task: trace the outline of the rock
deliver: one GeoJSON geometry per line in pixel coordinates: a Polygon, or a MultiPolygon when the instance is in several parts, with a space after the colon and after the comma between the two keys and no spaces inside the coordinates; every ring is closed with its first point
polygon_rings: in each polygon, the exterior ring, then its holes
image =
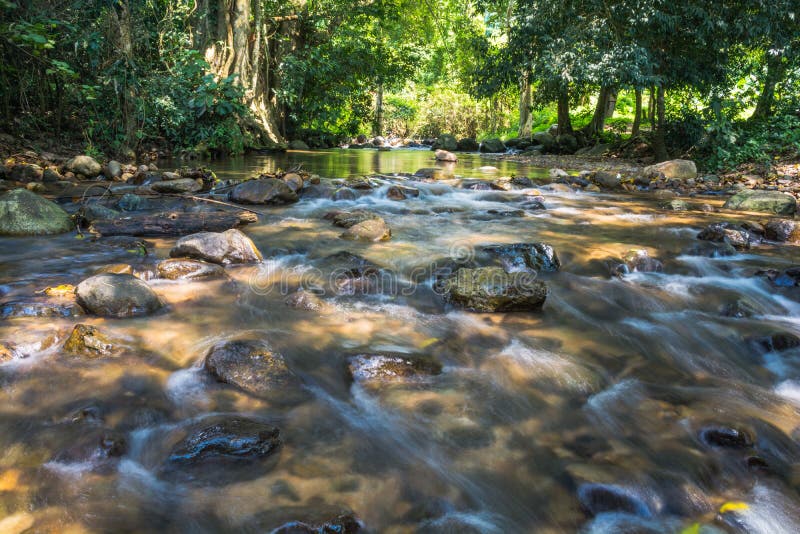
{"type": "Polygon", "coordinates": [[[202,232],[180,238],[170,252],[170,257],[175,258],[188,257],[219,264],[237,264],[258,262],[262,260],[262,255],[251,240],[247,236],[237,229],[231,229],[224,232],[202,232]]]}
{"type": "Polygon", "coordinates": [[[560,183],[553,183],[542,187],[542,189],[558,193],[573,193],[574,191],[569,185],[560,183]]]}
{"type": "Polygon", "coordinates": [[[556,140],[554,136],[547,132],[537,132],[532,135],[532,141],[536,144],[541,145],[545,152],[552,150],[556,145],[556,140]]]}
{"type": "Polygon", "coordinates": [[[632,249],[623,255],[621,264],[617,265],[612,271],[613,274],[618,275],[628,274],[632,272],[659,272],[663,271],[663,264],[658,260],[649,256],[648,252],[643,249],[632,249]]]}
{"type": "Polygon", "coordinates": [[[332,196],[332,200],[337,201],[350,201],[354,200],[358,197],[356,193],[353,189],[346,187],[341,187],[334,192],[332,196]]]}
{"type": "Polygon", "coordinates": [[[482,251],[487,252],[501,260],[503,268],[508,272],[533,271],[543,271],[552,272],[560,270],[560,261],[553,247],[545,243],[517,243],[506,245],[494,245],[482,247],[482,251]]]}
{"type": "Polygon", "coordinates": [[[592,175],[592,179],[595,183],[601,187],[608,189],[616,189],[620,187],[621,181],[621,177],[616,173],[605,171],[597,171],[592,175]]]}
{"type": "Polygon", "coordinates": [[[475,269],[461,268],[450,278],[443,282],[443,289],[446,300],[456,305],[473,311],[484,312],[525,311],[536,311],[541,309],[547,297],[547,288],[544,282],[537,280],[527,272],[506,273],[501,267],[484,267],[475,269]]]}
{"type": "Polygon", "coordinates": [[[308,520],[298,521],[291,521],[278,527],[273,530],[269,530],[270,534],[357,534],[363,532],[363,527],[357,518],[351,513],[343,513],[332,519],[327,519],[320,522],[316,522],[308,520]]]}
{"type": "Polygon", "coordinates": [[[348,212],[339,212],[330,214],[334,225],[344,228],[349,228],[364,221],[373,220],[383,220],[381,217],[374,213],[367,210],[356,210],[348,212]]]}
{"type": "Polygon", "coordinates": [[[671,211],[687,211],[689,208],[689,204],[685,201],[681,199],[674,199],[663,202],[659,205],[663,209],[671,211]]]}
{"type": "Polygon", "coordinates": [[[569,173],[561,169],[555,168],[551,168],[548,172],[549,177],[554,180],[558,180],[562,179],[566,180],[570,178],[569,173]]]}
{"type": "Polygon", "coordinates": [[[8,177],[10,180],[23,183],[38,182],[43,180],[43,168],[35,164],[19,163],[11,167],[8,177]]]}
{"type": "Polygon", "coordinates": [[[514,186],[524,188],[530,188],[534,185],[530,178],[526,177],[519,177],[515,176],[511,178],[511,184],[514,186]]]}
{"type": "Polygon", "coordinates": [[[645,517],[651,517],[654,513],[646,501],[632,490],[621,486],[608,484],[586,483],[578,487],[578,498],[584,511],[590,516],[594,516],[608,512],[618,512],[645,517]]]}
{"type": "Polygon", "coordinates": [[[160,309],[162,304],[155,292],[143,281],[131,275],[125,274],[111,274],[105,273],[92,276],[81,282],[76,289],[77,302],[86,310],[97,315],[108,317],[127,317],[150,314],[160,309]]]}
{"type": "Polygon", "coordinates": [[[485,153],[504,153],[506,150],[505,144],[501,140],[496,138],[488,139],[481,142],[479,149],[480,152],[485,153]]]}
{"type": "Polygon", "coordinates": [[[419,189],[397,185],[393,185],[388,188],[387,193],[387,198],[391,200],[405,200],[410,197],[418,198],[420,193],[419,189]]]}
{"type": "Polygon", "coordinates": [[[358,144],[362,144],[366,143],[368,139],[366,135],[364,134],[359,134],[356,139],[356,141],[358,144]]]}
{"type": "Polygon", "coordinates": [[[462,138],[457,143],[457,150],[467,152],[475,152],[479,150],[479,145],[474,138],[462,138]]]}
{"type": "Polygon", "coordinates": [[[74,173],[77,175],[82,175],[89,179],[94,178],[100,174],[102,169],[101,165],[96,160],[89,156],[85,155],[79,155],[69,160],[65,165],[65,169],[74,173]]]}
{"type": "Polygon", "coordinates": [[[294,381],[294,376],[287,366],[283,357],[272,350],[268,343],[262,340],[248,339],[221,342],[210,349],[205,359],[204,367],[217,381],[233,385],[250,394],[263,397],[275,392],[294,381]]]}
{"type": "Polygon", "coordinates": [[[229,197],[231,201],[246,204],[283,204],[295,202],[299,199],[296,192],[283,181],[275,178],[267,178],[263,179],[249,180],[237,185],[230,193],[229,197]]]}
{"type": "Polygon", "coordinates": [[[800,266],[794,266],[783,271],[779,271],[774,269],[761,270],[754,273],[758,276],[765,276],[774,286],[781,287],[792,287],[800,285],[800,266]]]}
{"type": "Polygon", "coordinates": [[[114,180],[121,178],[122,174],[122,165],[118,161],[114,160],[110,160],[107,165],[107,172],[108,170],[107,178],[114,180]]]}
{"type": "Polygon", "coordinates": [[[450,169],[440,168],[424,168],[416,171],[414,177],[418,178],[422,178],[436,180],[442,180],[451,179],[455,177],[454,173],[450,169]]]}
{"type": "Polygon", "coordinates": [[[371,219],[360,222],[348,228],[340,237],[344,239],[352,240],[378,242],[390,239],[392,234],[390,229],[383,219],[380,218],[376,219],[371,219]]]}
{"type": "Polygon", "coordinates": [[[153,183],[150,187],[155,191],[161,193],[188,193],[200,191],[202,189],[202,185],[196,180],[189,178],[177,179],[153,183]]]}
{"type": "Polygon", "coordinates": [[[382,136],[378,136],[374,137],[371,142],[372,145],[378,147],[384,146],[386,143],[386,139],[382,136]]]}
{"type": "Polygon", "coordinates": [[[192,280],[225,276],[224,268],[217,264],[193,259],[175,258],[162,260],[157,266],[157,270],[159,277],[172,280],[192,280]]]}
{"type": "Polygon", "coordinates": [[[780,215],[792,215],[796,212],[797,206],[796,199],[791,195],[777,191],[755,190],[745,190],[736,194],[727,200],[722,208],[742,211],[765,212],[780,215]]]}
{"type": "Polygon", "coordinates": [[[212,460],[246,461],[266,457],[277,451],[281,444],[279,436],[279,429],[257,420],[241,417],[232,417],[203,427],[192,433],[174,447],[170,453],[168,461],[173,464],[197,464],[212,460]]]}
{"type": "Polygon", "coordinates": [[[578,140],[574,135],[570,134],[561,134],[556,137],[556,142],[558,146],[560,153],[565,154],[574,154],[578,149],[578,140]]]}
{"type": "Polygon", "coordinates": [[[653,194],[654,197],[659,200],[673,200],[677,196],[675,192],[667,189],[657,189],[653,194]]]}
{"type": "Polygon", "coordinates": [[[60,234],[72,230],[74,225],[69,215],[58,205],[40,196],[25,189],[15,189],[0,196],[0,235],[21,236],[44,235],[60,234]]]}
{"type": "Polygon", "coordinates": [[[441,134],[438,138],[434,143],[432,147],[434,150],[439,149],[450,151],[455,151],[459,148],[455,137],[449,134],[441,134]]]}
{"type": "Polygon", "coordinates": [[[59,174],[57,170],[51,168],[47,168],[43,170],[42,181],[44,183],[54,183],[58,182],[63,181],[63,177],[59,174]]]}
{"type": "Polygon", "coordinates": [[[66,352],[93,358],[112,355],[115,350],[115,346],[109,338],[103,334],[94,326],[83,324],[77,324],[73,329],[69,337],[66,341],[63,347],[66,352]]]}
{"type": "Polygon", "coordinates": [[[722,305],[719,310],[721,316],[735,318],[748,318],[759,314],[759,313],[755,306],[750,302],[744,299],[737,299],[736,301],[722,305]]]}
{"type": "Polygon", "coordinates": [[[288,185],[290,189],[296,193],[303,189],[304,185],[304,180],[299,174],[295,173],[288,173],[282,177],[282,180],[288,185]]]}
{"type": "Polygon", "coordinates": [[[454,162],[458,160],[457,156],[451,152],[446,151],[439,149],[441,150],[436,150],[435,154],[435,158],[437,161],[454,162]]]}
{"type": "Polygon", "coordinates": [[[795,243],[800,242],[800,226],[794,220],[786,219],[771,219],[765,226],[765,235],[767,239],[774,241],[795,243]]]}
{"type": "Polygon", "coordinates": [[[702,256],[712,258],[726,257],[736,255],[737,253],[736,249],[728,242],[723,242],[719,243],[715,242],[704,241],[692,245],[684,251],[684,254],[691,256],[702,256]]]}
{"type": "Polygon", "coordinates": [[[800,337],[794,334],[787,332],[773,332],[769,334],[761,336],[752,336],[745,338],[745,342],[759,351],[763,353],[779,352],[800,347],[800,337]]]}
{"type": "Polygon", "coordinates": [[[292,308],[309,311],[321,311],[325,306],[319,296],[309,291],[307,291],[301,288],[294,293],[288,296],[284,301],[286,305],[292,308]]]}
{"type": "Polygon", "coordinates": [[[361,354],[348,358],[348,369],[351,377],[355,382],[388,381],[420,377],[440,374],[443,366],[431,357],[424,355],[411,355],[400,353],[383,354],[361,354]]]}
{"type": "Polygon", "coordinates": [[[119,264],[110,264],[102,266],[95,270],[94,274],[110,273],[111,274],[134,274],[133,267],[129,264],[117,263],[119,264]]]}
{"type": "Polygon", "coordinates": [[[289,142],[288,148],[291,150],[309,150],[309,147],[304,141],[300,140],[294,140],[289,142]]]}
{"type": "Polygon", "coordinates": [[[726,426],[719,426],[715,425],[701,429],[698,434],[698,438],[707,445],[713,447],[741,449],[753,446],[753,438],[748,432],[744,430],[726,426]]]}
{"type": "Polygon", "coordinates": [[[91,202],[82,206],[78,213],[86,222],[90,223],[96,220],[109,219],[115,219],[122,216],[122,213],[118,211],[103,205],[97,202],[91,202]]]}
{"type": "Polygon", "coordinates": [[[84,311],[73,299],[32,298],[24,300],[11,301],[0,304],[0,319],[6,319],[24,317],[49,317],[54,318],[61,317],[65,318],[83,315],[84,311]]]}
{"type": "Polygon", "coordinates": [[[738,250],[745,250],[750,248],[753,242],[757,242],[757,238],[746,230],[728,223],[714,223],[702,230],[697,236],[698,239],[702,240],[729,244],[738,250]]]}
{"type": "Polygon", "coordinates": [[[146,202],[141,196],[131,193],[125,193],[120,199],[117,203],[118,208],[123,211],[135,211],[141,209],[145,207],[146,202]]]}
{"type": "Polygon", "coordinates": [[[342,251],[326,257],[326,261],[337,265],[330,277],[334,291],[338,294],[353,294],[360,293],[365,294],[373,292],[377,289],[381,272],[380,266],[358,255],[346,251],[342,251]]]}
{"type": "Polygon", "coordinates": [[[643,171],[645,177],[651,179],[656,179],[663,177],[669,180],[678,180],[683,181],[692,179],[696,179],[698,175],[696,166],[693,161],[687,160],[676,159],[645,167],[643,171]]]}
{"type": "Polygon", "coordinates": [[[0,342],[0,363],[4,363],[16,358],[17,356],[16,351],[13,345],[9,343],[4,342],[0,342]]]}

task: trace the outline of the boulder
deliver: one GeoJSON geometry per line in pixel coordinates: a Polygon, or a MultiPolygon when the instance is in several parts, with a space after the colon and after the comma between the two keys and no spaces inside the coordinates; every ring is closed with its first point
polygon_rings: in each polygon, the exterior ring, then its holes
{"type": "Polygon", "coordinates": [[[795,243],[800,242],[800,226],[794,220],[788,219],[771,219],[765,226],[765,235],[767,239],[774,241],[795,243]]]}
{"type": "Polygon", "coordinates": [[[505,245],[493,245],[482,247],[482,251],[486,252],[500,260],[504,269],[508,272],[533,271],[545,271],[552,272],[560,270],[560,261],[553,247],[545,243],[516,243],[505,245]]]}
{"type": "Polygon", "coordinates": [[[298,201],[298,195],[288,184],[281,180],[273,178],[250,180],[237,185],[230,193],[229,197],[231,201],[246,204],[284,204],[298,201]]]}
{"type": "Polygon", "coordinates": [[[570,178],[570,174],[563,169],[555,168],[551,168],[548,172],[548,176],[553,180],[567,180],[570,178]]]}
{"type": "Polygon", "coordinates": [[[59,174],[57,170],[52,168],[45,168],[42,175],[42,183],[54,183],[58,182],[63,181],[63,177],[59,174]]]}
{"type": "Polygon", "coordinates": [[[235,386],[250,394],[263,397],[275,392],[294,381],[294,376],[288,368],[282,355],[272,350],[266,341],[254,339],[243,339],[222,342],[212,347],[205,358],[204,367],[216,380],[235,386]]]}
{"type": "Polygon", "coordinates": [[[459,148],[455,137],[449,134],[441,134],[438,138],[433,144],[432,147],[434,150],[439,149],[450,151],[455,151],[459,148]]]}
{"type": "Polygon", "coordinates": [[[754,274],[767,278],[771,284],[777,287],[794,287],[800,285],[800,266],[794,266],[782,271],[774,269],[759,270],[754,274]]]}
{"type": "Polygon", "coordinates": [[[745,430],[728,426],[717,425],[713,425],[702,428],[698,433],[698,438],[705,444],[712,447],[739,449],[749,448],[753,445],[754,441],[749,432],[745,430]]]}
{"type": "Polygon", "coordinates": [[[391,200],[397,200],[395,201],[405,200],[410,197],[418,198],[420,193],[419,189],[403,186],[397,185],[393,185],[388,188],[387,193],[387,198],[391,200]]]}
{"type": "Polygon", "coordinates": [[[554,136],[547,132],[537,132],[532,135],[532,141],[536,144],[541,145],[544,151],[549,151],[553,149],[556,145],[556,140],[554,136]]]}
{"type": "Polygon", "coordinates": [[[23,317],[61,317],[65,318],[83,315],[84,311],[76,302],[74,299],[58,298],[49,298],[38,297],[21,300],[10,301],[0,304],[0,319],[5,319],[23,317]]]}
{"type": "Polygon", "coordinates": [[[451,179],[455,177],[454,173],[450,169],[440,168],[423,168],[415,171],[414,177],[418,178],[422,178],[436,180],[440,180],[451,179]]]}
{"type": "Polygon", "coordinates": [[[335,267],[330,277],[331,283],[336,294],[354,294],[358,293],[365,294],[371,293],[378,289],[382,270],[380,266],[369,260],[358,255],[345,251],[341,251],[325,258],[328,262],[333,263],[335,267]]]}
{"type": "Polygon", "coordinates": [[[738,250],[746,250],[750,248],[751,244],[759,242],[757,236],[742,228],[729,223],[715,223],[708,226],[697,235],[698,239],[702,240],[729,244],[738,250]]]}
{"type": "Polygon", "coordinates": [[[437,161],[454,162],[458,160],[457,156],[451,152],[445,151],[447,150],[436,150],[435,154],[435,158],[437,161]]]}
{"type": "Polygon", "coordinates": [[[477,141],[473,138],[462,138],[457,143],[457,150],[467,152],[475,152],[479,150],[479,145],[477,141]]]}
{"type": "Polygon", "coordinates": [[[326,215],[326,218],[331,218],[334,225],[344,228],[349,228],[364,221],[373,220],[382,220],[382,218],[373,212],[366,210],[356,210],[352,211],[333,212],[326,215]]]}
{"type": "Polygon", "coordinates": [[[89,156],[85,155],[78,155],[67,161],[65,165],[65,169],[78,175],[82,175],[88,178],[93,178],[99,175],[102,171],[102,167],[96,160],[89,156]]]}
{"type": "Polygon", "coordinates": [[[480,152],[485,153],[504,153],[506,150],[506,146],[501,140],[496,138],[488,139],[481,142],[479,149],[480,152]]]}
{"type": "Polygon", "coordinates": [[[570,134],[562,134],[557,136],[556,141],[560,153],[565,154],[574,154],[578,149],[578,140],[574,135],[570,134]]]}
{"type": "Polygon", "coordinates": [[[441,285],[446,300],[458,306],[477,312],[535,311],[541,309],[547,297],[547,288],[544,282],[537,280],[528,272],[507,273],[500,267],[484,267],[475,269],[461,268],[441,285]]]}
{"type": "Polygon", "coordinates": [[[736,194],[727,200],[722,208],[742,211],[765,212],[780,215],[792,215],[796,212],[797,206],[796,200],[792,195],[776,191],[756,190],[745,190],[736,194]]]}
{"type": "Polygon", "coordinates": [[[348,187],[340,187],[334,192],[331,198],[335,201],[349,201],[356,200],[357,196],[356,192],[352,189],[348,187]]]}
{"type": "Polygon", "coordinates": [[[609,484],[585,483],[578,488],[578,498],[583,509],[590,517],[609,512],[615,512],[646,517],[651,517],[654,513],[646,498],[637,494],[633,489],[621,486],[609,484]]]}
{"type": "Polygon", "coordinates": [[[324,309],[325,305],[320,297],[314,293],[301,288],[287,297],[284,301],[287,306],[296,309],[308,311],[320,311],[324,309]]]}
{"type": "Polygon", "coordinates": [[[207,278],[220,277],[225,275],[224,268],[218,264],[193,259],[181,258],[172,258],[161,261],[157,266],[157,270],[159,277],[172,280],[193,280],[207,278]]]}
{"type": "Polygon", "coordinates": [[[142,197],[138,195],[131,193],[125,193],[120,199],[117,203],[117,207],[123,211],[134,211],[145,208],[147,204],[146,200],[142,197]]]}
{"type": "Polygon", "coordinates": [[[17,189],[0,196],[0,235],[21,236],[60,234],[72,230],[74,226],[72,219],[63,209],[56,204],[40,196],[25,189],[17,189]]]}
{"type": "Polygon", "coordinates": [[[150,186],[152,190],[161,193],[188,193],[197,192],[202,189],[202,185],[196,180],[189,178],[179,178],[170,180],[155,182],[150,186]]]}
{"type": "Polygon", "coordinates": [[[698,175],[696,166],[694,162],[689,160],[676,159],[655,164],[644,168],[643,173],[647,179],[657,179],[663,177],[669,180],[678,180],[683,181],[696,179],[698,175]]]}
{"type": "Polygon", "coordinates": [[[200,427],[174,446],[169,455],[168,462],[172,464],[188,465],[202,464],[208,461],[224,460],[241,462],[266,457],[277,451],[281,444],[278,428],[256,420],[242,417],[225,418],[218,422],[200,427]]]}
{"type": "Polygon", "coordinates": [[[262,260],[262,255],[251,240],[243,233],[236,229],[231,229],[224,232],[202,232],[180,238],[170,252],[170,257],[175,258],[189,257],[219,264],[237,264],[258,262],[262,260]]]}
{"type": "Polygon", "coordinates": [[[105,273],[92,276],[81,282],[76,289],[77,302],[86,310],[94,314],[106,317],[127,317],[150,314],[161,308],[162,304],[155,292],[143,281],[129,274],[115,274],[105,273]]]}
{"type": "Polygon", "coordinates": [[[295,173],[288,173],[281,178],[289,187],[293,191],[297,193],[303,189],[304,183],[304,179],[299,174],[295,173]]]}
{"type": "Polygon", "coordinates": [[[44,170],[37,164],[19,163],[12,166],[9,173],[9,179],[13,181],[25,183],[36,182],[42,181],[44,170]]]}
{"type": "Polygon", "coordinates": [[[621,182],[621,178],[619,174],[607,171],[597,171],[592,176],[593,182],[603,188],[610,189],[616,189],[620,187],[621,182]]]}
{"type": "Polygon", "coordinates": [[[344,239],[362,241],[369,241],[374,242],[387,240],[391,238],[391,230],[382,218],[371,219],[360,222],[348,228],[340,237],[344,239]]]}
{"type": "Polygon", "coordinates": [[[421,377],[440,374],[442,370],[442,364],[427,355],[411,355],[400,353],[383,353],[381,354],[360,354],[348,358],[348,370],[351,377],[355,382],[378,382],[398,380],[421,377]]]}
{"type": "Polygon", "coordinates": [[[289,142],[288,148],[291,150],[309,150],[309,147],[304,141],[300,140],[294,140],[289,142]]]}
{"type": "Polygon", "coordinates": [[[78,213],[84,220],[90,223],[96,220],[109,219],[115,219],[122,216],[122,213],[97,202],[90,202],[81,207],[78,213]]]}
{"type": "Polygon", "coordinates": [[[660,208],[670,211],[687,211],[690,207],[688,203],[684,200],[680,199],[671,199],[660,203],[660,208]]]}
{"type": "Polygon", "coordinates": [[[746,342],[760,352],[764,353],[779,352],[800,347],[800,337],[792,333],[777,331],[765,335],[757,336],[752,336],[745,338],[746,342]]]}
{"type": "Polygon", "coordinates": [[[81,324],[77,324],[73,329],[63,348],[68,353],[94,358],[112,355],[116,349],[112,341],[95,327],[91,325],[81,324]]]}
{"type": "Polygon", "coordinates": [[[736,250],[729,242],[719,242],[703,241],[692,245],[686,249],[683,253],[690,256],[702,256],[712,258],[716,258],[732,256],[737,254],[736,250]]]}
{"type": "Polygon", "coordinates": [[[631,249],[621,257],[621,263],[616,263],[612,261],[610,266],[611,274],[617,276],[621,276],[635,272],[660,272],[664,269],[662,263],[658,260],[650,256],[646,250],[642,249],[631,249]]]}
{"type": "Polygon", "coordinates": [[[122,165],[118,161],[114,160],[110,160],[105,168],[108,172],[107,177],[113,180],[119,179],[122,175],[122,165]]]}

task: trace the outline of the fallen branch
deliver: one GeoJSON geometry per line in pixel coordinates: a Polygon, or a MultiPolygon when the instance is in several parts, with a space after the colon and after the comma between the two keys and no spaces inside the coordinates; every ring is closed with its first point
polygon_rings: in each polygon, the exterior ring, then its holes
{"type": "Polygon", "coordinates": [[[179,212],[172,212],[136,215],[113,219],[102,219],[92,222],[89,228],[90,232],[105,236],[129,235],[134,236],[177,236],[206,231],[218,232],[256,222],[259,218],[249,211],[242,210],[237,212],[199,212],[195,213],[179,212]]]}

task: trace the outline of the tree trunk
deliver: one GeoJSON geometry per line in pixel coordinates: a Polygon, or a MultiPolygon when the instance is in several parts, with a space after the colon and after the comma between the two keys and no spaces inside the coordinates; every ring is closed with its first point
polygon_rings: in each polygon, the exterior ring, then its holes
{"type": "Polygon", "coordinates": [[[609,119],[613,117],[616,107],[617,100],[618,94],[618,89],[614,88],[609,88],[608,92],[605,111],[605,119],[609,119]]]}
{"type": "Polygon", "coordinates": [[[521,89],[520,93],[519,112],[519,118],[518,137],[530,137],[531,135],[532,120],[531,111],[531,91],[530,78],[528,72],[522,76],[520,84],[521,89]]]}
{"type": "Polygon", "coordinates": [[[569,96],[566,90],[559,94],[557,105],[558,113],[557,118],[558,124],[557,135],[568,134],[572,134],[573,132],[569,111],[569,96]]]}
{"type": "Polygon", "coordinates": [[[758,99],[756,108],[751,118],[753,121],[766,119],[772,116],[772,111],[774,100],[776,85],[783,79],[785,72],[785,68],[782,54],[772,54],[767,50],[766,57],[767,71],[763,89],[758,99]]]}
{"type": "Polygon", "coordinates": [[[118,35],[118,44],[125,66],[125,77],[121,86],[117,87],[122,122],[123,134],[127,148],[135,148],[135,144],[131,145],[134,141],[136,128],[135,117],[135,96],[133,88],[129,81],[133,74],[129,71],[133,66],[132,57],[133,53],[132,38],[132,21],[129,3],[125,1],[115,3],[115,8],[111,11],[117,25],[118,35]]]}
{"type": "Polygon", "coordinates": [[[631,136],[634,137],[639,134],[642,115],[642,93],[641,89],[636,88],[635,91],[635,112],[634,119],[632,127],[631,136]]]}
{"type": "Polygon", "coordinates": [[[597,137],[603,132],[612,94],[614,95],[614,105],[616,102],[616,91],[609,87],[603,86],[600,90],[592,119],[588,125],[583,129],[588,137],[597,137]]]}
{"type": "Polygon", "coordinates": [[[656,162],[665,161],[669,159],[669,155],[667,151],[664,132],[665,114],[665,90],[662,85],[657,88],[656,101],[656,123],[654,127],[653,144],[654,158],[656,162]]]}
{"type": "Polygon", "coordinates": [[[655,86],[651,87],[649,92],[648,107],[648,121],[650,125],[651,130],[655,129],[656,92],[655,86]]]}
{"type": "Polygon", "coordinates": [[[383,84],[379,82],[376,93],[375,102],[375,121],[373,127],[373,135],[378,136],[383,136],[383,130],[384,114],[383,105],[383,84]]]}

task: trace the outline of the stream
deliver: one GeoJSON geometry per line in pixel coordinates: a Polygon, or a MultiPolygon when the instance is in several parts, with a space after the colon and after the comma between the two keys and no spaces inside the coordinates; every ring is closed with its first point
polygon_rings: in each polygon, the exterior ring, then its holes
{"type": "MultiPolygon", "coordinates": [[[[420,193],[403,201],[387,199],[388,181],[352,200],[306,198],[285,207],[256,207],[265,216],[243,229],[265,257],[261,264],[227,267],[227,279],[199,281],[148,280],[167,308],[151,316],[122,319],[92,317],[13,317],[0,320],[0,340],[12,341],[21,356],[0,364],[0,532],[55,532],[341,532],[318,526],[351,512],[367,532],[538,533],[678,532],[699,525],[697,533],[800,533],[800,347],[772,350],[758,340],[777,332],[800,335],[800,293],[775,287],[755,272],[799,263],[795,246],[764,244],[725,258],[694,255],[698,232],[712,222],[761,220],[733,213],[662,210],[653,196],[540,189],[546,209],[526,209],[532,190],[464,190],[457,181],[421,182],[397,179],[420,193]],[[559,272],[539,274],[550,290],[542,312],[473,313],[450,306],[436,293],[433,272],[450,259],[469,260],[485,245],[536,242],[552,244],[562,262],[559,272]],[[264,461],[234,465],[209,463],[199,470],[165,469],[165,457],[187,428],[234,415],[255,418],[280,428],[281,449],[264,461]],[[284,359],[299,383],[285,394],[263,399],[208,378],[203,359],[213,345],[244,332],[264,338],[284,359]],[[353,381],[347,374],[348,356],[383,352],[428,355],[443,365],[440,375],[376,383],[353,381]],[[337,267],[331,256],[344,251],[361,255],[389,272],[374,292],[350,294],[326,291],[326,276],[337,267]],[[365,243],[344,240],[324,214],[359,207],[383,216],[393,233],[389,241],[365,243]],[[66,355],[60,345],[77,322],[94,325],[126,347],[115,357],[90,359],[66,355]],[[663,271],[611,276],[606,261],[638,248],[663,262],[663,271]],[[288,307],[285,301],[300,286],[321,294],[322,309],[288,307]],[[719,312],[742,298],[754,311],[743,318],[719,312]],[[125,445],[122,454],[104,455],[97,444],[110,439],[125,445]]],[[[49,238],[0,238],[0,303],[24,299],[47,287],[79,283],[105,264],[128,263],[143,271],[168,254],[176,239],[153,239],[149,257],[75,238],[75,232],[49,238]]],[[[410,173],[433,164],[431,151],[336,150],[234,158],[209,164],[221,180],[239,180],[301,164],[325,181],[372,174],[410,173]]],[[[487,181],[509,174],[545,180],[548,170],[461,154],[455,174],[487,181]]],[[[723,198],[692,199],[719,208],[723,198]]]]}

